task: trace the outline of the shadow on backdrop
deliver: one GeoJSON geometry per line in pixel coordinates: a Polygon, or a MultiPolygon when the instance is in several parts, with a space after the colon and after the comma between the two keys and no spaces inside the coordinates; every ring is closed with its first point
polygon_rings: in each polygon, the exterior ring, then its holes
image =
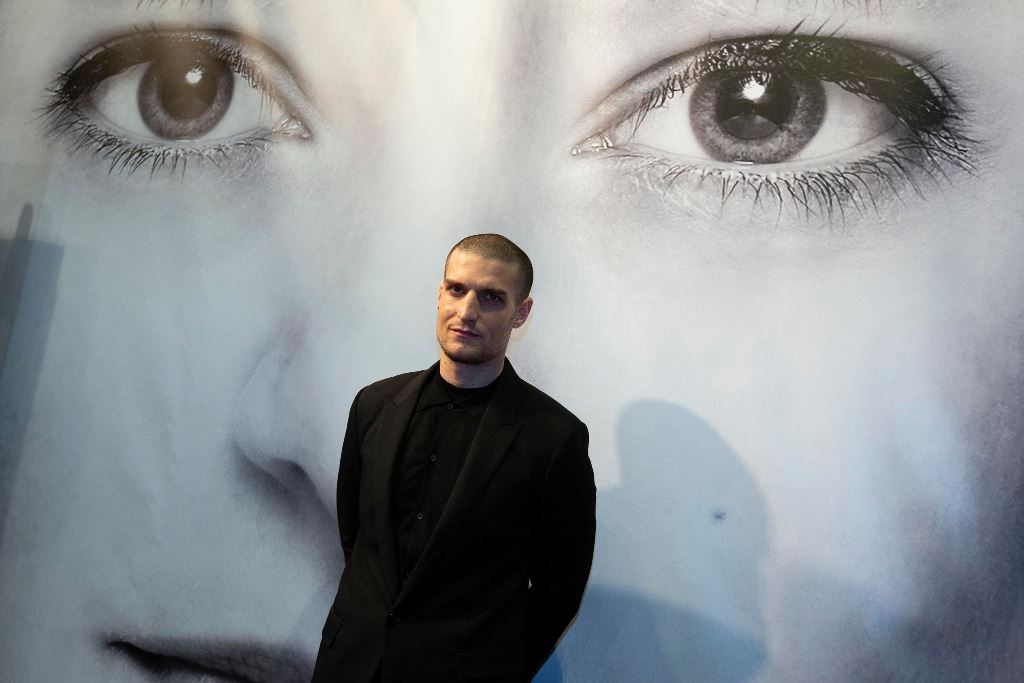
{"type": "Polygon", "coordinates": [[[0,240],[0,357],[0,540],[5,526],[10,495],[35,394],[54,308],[58,275],[63,253],[62,247],[29,239],[29,235],[34,216],[32,206],[26,202],[22,208],[13,239],[0,240]]]}
{"type": "Polygon", "coordinates": [[[707,423],[678,405],[656,400],[630,403],[620,416],[616,434],[623,479],[619,487],[599,492],[597,550],[589,587],[578,619],[561,644],[557,654],[534,680],[546,683],[569,681],[691,681],[705,683],[737,683],[757,677],[765,661],[764,632],[760,609],[759,566],[768,544],[765,506],[757,486],[739,458],[707,423]]]}

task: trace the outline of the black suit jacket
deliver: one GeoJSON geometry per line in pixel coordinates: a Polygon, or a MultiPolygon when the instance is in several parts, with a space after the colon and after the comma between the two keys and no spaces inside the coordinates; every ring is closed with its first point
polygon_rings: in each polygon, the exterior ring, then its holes
{"type": "Polygon", "coordinates": [[[507,360],[456,484],[418,564],[403,583],[400,578],[392,512],[392,475],[398,451],[421,389],[436,367],[383,380],[363,388],[353,401],[341,455],[337,497],[339,526],[346,568],[324,626],[313,682],[368,682],[382,661],[382,681],[524,681],[537,672],[578,610],[592,562],[595,528],[595,489],[586,426],[560,404],[518,377],[507,360]]]}

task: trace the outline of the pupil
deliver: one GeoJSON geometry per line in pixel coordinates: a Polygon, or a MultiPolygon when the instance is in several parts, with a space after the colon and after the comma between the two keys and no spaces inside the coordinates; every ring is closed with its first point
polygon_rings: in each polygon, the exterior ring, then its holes
{"type": "Polygon", "coordinates": [[[207,111],[216,99],[217,91],[217,69],[211,69],[204,61],[198,60],[190,63],[170,64],[164,71],[160,79],[159,98],[165,112],[172,117],[181,120],[194,119],[207,111]]]}
{"type": "Polygon", "coordinates": [[[730,135],[741,140],[755,140],[768,137],[776,133],[792,116],[795,100],[795,92],[790,80],[781,75],[767,73],[743,74],[723,83],[715,105],[715,117],[720,126],[730,135]]]}

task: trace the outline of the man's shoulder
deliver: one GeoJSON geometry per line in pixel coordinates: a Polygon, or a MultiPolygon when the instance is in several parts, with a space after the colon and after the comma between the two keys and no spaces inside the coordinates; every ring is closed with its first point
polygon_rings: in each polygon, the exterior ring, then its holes
{"type": "Polygon", "coordinates": [[[557,400],[531,383],[519,377],[518,404],[520,418],[527,419],[535,419],[560,423],[570,426],[583,425],[582,421],[572,412],[557,400]]]}
{"type": "Polygon", "coordinates": [[[416,370],[402,373],[375,381],[365,386],[360,392],[374,393],[391,394],[400,392],[405,386],[417,376],[421,374],[424,370],[416,370]]]}
{"type": "Polygon", "coordinates": [[[582,476],[588,472],[591,482],[593,477],[588,455],[589,432],[585,423],[556,399],[521,378],[517,401],[517,419],[523,427],[520,433],[524,450],[536,454],[547,462],[548,471],[557,453],[567,453],[571,457],[563,462],[573,462],[579,464],[578,473],[582,476]]]}
{"type": "Polygon", "coordinates": [[[388,399],[394,399],[419,375],[425,371],[419,370],[402,373],[375,381],[365,386],[357,393],[356,400],[359,404],[378,404],[388,399]]]}

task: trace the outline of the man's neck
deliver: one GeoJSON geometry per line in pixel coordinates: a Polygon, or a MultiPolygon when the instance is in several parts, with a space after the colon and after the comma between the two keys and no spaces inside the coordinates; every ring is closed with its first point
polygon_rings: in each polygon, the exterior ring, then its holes
{"type": "Polygon", "coordinates": [[[503,356],[487,363],[474,365],[465,364],[454,361],[442,353],[440,357],[440,374],[443,379],[454,386],[462,388],[477,388],[487,386],[500,375],[504,367],[505,360],[503,356]]]}

